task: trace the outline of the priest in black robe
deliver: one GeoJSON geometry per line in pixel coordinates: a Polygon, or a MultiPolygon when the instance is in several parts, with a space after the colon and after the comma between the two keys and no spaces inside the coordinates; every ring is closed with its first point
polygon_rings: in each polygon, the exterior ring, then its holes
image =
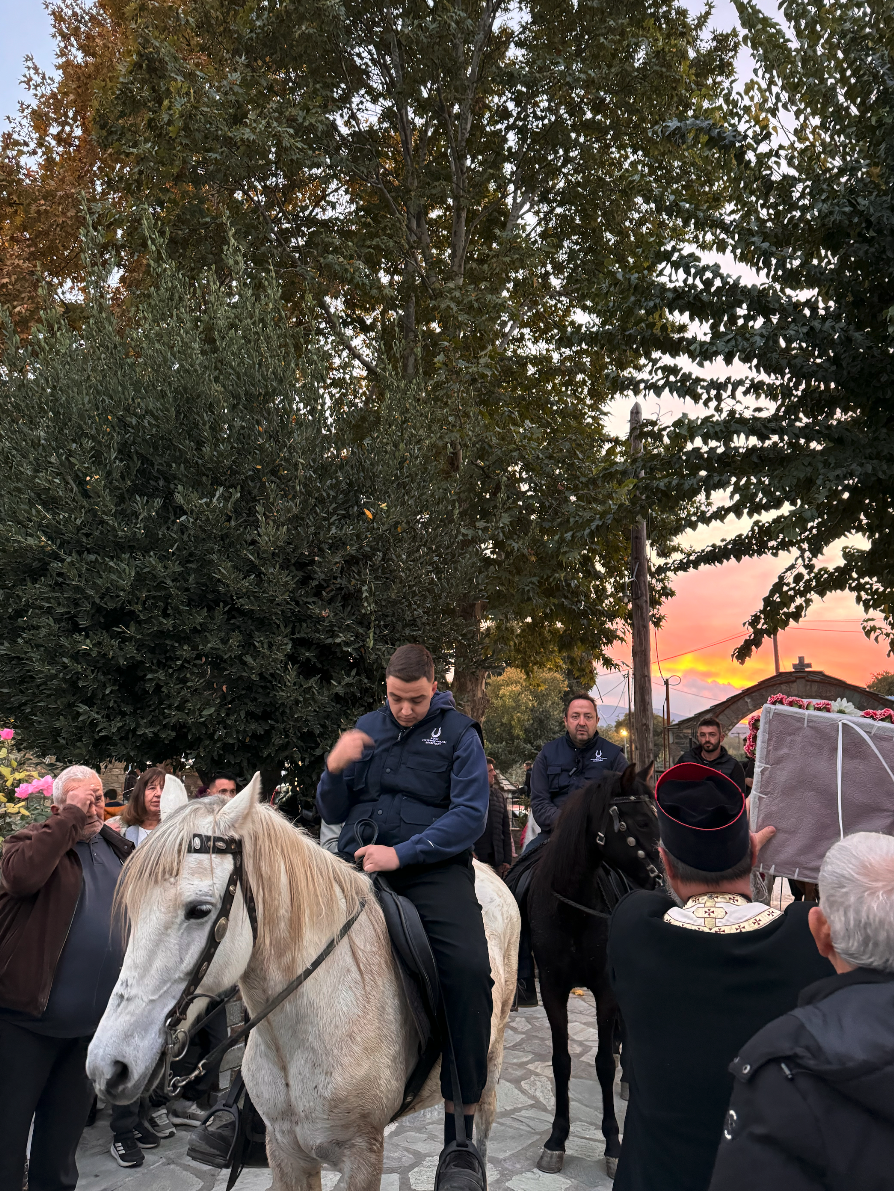
{"type": "Polygon", "coordinates": [[[611,918],[608,948],[609,969],[625,1026],[630,1092],[615,1191],[708,1191],[734,1078],[727,1069],[741,1047],[765,1024],[796,1007],[800,989],[834,972],[828,961],[819,955],[808,927],[809,903],[793,903],[782,913],[751,898],[751,873],[760,846],[774,831],[768,827],[756,837],[749,832],[744,797],[738,786],[719,771],[693,763],[681,763],[667,770],[656,783],[656,805],[666,877],[678,900],[661,891],[636,891],[622,899],[611,918]]]}

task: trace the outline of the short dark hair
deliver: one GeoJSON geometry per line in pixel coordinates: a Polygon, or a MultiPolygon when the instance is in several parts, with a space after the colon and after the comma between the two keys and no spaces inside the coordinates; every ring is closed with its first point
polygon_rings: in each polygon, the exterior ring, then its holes
{"type": "Polygon", "coordinates": [[[109,788],[104,791],[104,799],[111,800],[118,800],[119,796],[119,791],[115,788],[109,788]]]}
{"type": "Polygon", "coordinates": [[[486,761],[488,765],[492,765],[496,769],[496,763],[493,757],[489,756],[486,756],[486,761]]]}
{"type": "Polygon", "coordinates": [[[723,734],[723,727],[719,720],[711,716],[706,716],[699,721],[697,725],[696,731],[703,727],[716,727],[723,734]]]}
{"type": "Polygon", "coordinates": [[[220,770],[214,772],[207,780],[205,784],[207,789],[218,779],[234,782],[238,787],[238,779],[236,775],[229,771],[224,771],[220,770]]]}
{"type": "Polygon", "coordinates": [[[664,849],[665,865],[669,875],[682,883],[705,885],[713,888],[736,882],[750,875],[753,866],[751,843],[749,838],[748,849],[740,861],[726,870],[714,873],[696,869],[677,859],[664,849]]]}
{"type": "Polygon", "coordinates": [[[433,681],[435,676],[434,663],[431,653],[425,646],[418,644],[407,644],[398,648],[392,655],[386,668],[386,677],[394,677],[405,682],[413,682],[423,678],[433,681]]]}
{"type": "Polygon", "coordinates": [[[565,699],[565,712],[566,716],[570,706],[574,701],[583,700],[587,701],[591,703],[598,716],[598,707],[595,698],[587,692],[580,691],[572,694],[565,699]]]}

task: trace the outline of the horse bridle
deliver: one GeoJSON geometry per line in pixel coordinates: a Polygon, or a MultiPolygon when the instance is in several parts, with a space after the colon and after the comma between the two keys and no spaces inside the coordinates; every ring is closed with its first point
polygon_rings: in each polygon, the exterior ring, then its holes
{"type": "MultiPolygon", "coordinates": [[[[316,970],[347,934],[365,908],[366,902],[363,898],[357,909],[309,965],[247,1022],[201,1060],[196,1068],[185,1076],[171,1077],[171,1064],[182,1058],[189,1046],[191,1031],[180,1029],[194,1001],[207,998],[218,1009],[239,994],[236,986],[216,997],[196,992],[230,926],[230,917],[237,888],[241,889],[255,944],[258,936],[257,907],[244,871],[242,839],[238,837],[224,837],[193,832],[186,850],[188,854],[229,855],[233,857],[233,871],[227,882],[220,908],[210,931],[207,942],[165,1024],[165,1041],[163,1053],[149,1085],[153,1087],[163,1073],[165,1091],[174,1095],[185,1085],[204,1073],[224,1054],[238,1044],[316,970]]],[[[195,1027],[201,1029],[209,1013],[195,1027]]]]}
{"type": "MultiPolygon", "coordinates": [[[[619,805],[624,804],[628,805],[639,803],[650,807],[654,804],[649,796],[641,795],[622,795],[611,799],[606,808],[596,836],[596,842],[601,847],[605,846],[606,838],[605,832],[608,818],[611,817],[616,835],[625,831],[632,831],[622,819],[619,805]]],[[[637,848],[637,857],[647,862],[644,866],[649,877],[658,881],[661,875],[656,867],[648,859],[641,842],[632,834],[625,838],[628,846],[637,848]]],[[[552,890],[554,896],[561,901],[592,916],[604,918],[611,918],[611,912],[607,913],[574,901],[552,890]]]]}

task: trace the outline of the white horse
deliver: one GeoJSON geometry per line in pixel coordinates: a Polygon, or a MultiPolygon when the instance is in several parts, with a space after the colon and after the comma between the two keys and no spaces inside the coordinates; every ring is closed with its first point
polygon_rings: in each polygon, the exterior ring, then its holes
{"type": "MultiPolygon", "coordinates": [[[[367,905],[344,940],[305,983],[251,1033],[242,1064],[246,1087],[267,1125],[267,1149],[275,1191],[319,1191],[324,1162],[342,1172],[346,1191],[378,1191],[382,1168],[385,1128],[400,1107],[404,1085],[416,1058],[418,1038],[391,952],[383,917],[367,877],[328,853],[271,807],[258,803],[259,776],[230,802],[215,798],[196,801],[166,817],[126,864],[118,891],[131,926],[121,975],[89,1049],[87,1071],[97,1090],[115,1103],[132,1102],[145,1086],[164,1046],[164,1024],[201,956],[235,865],[233,855],[194,854],[186,850],[194,832],[241,838],[244,873],[257,905],[257,941],[238,886],[228,929],[199,990],[213,995],[238,982],[248,1010],[254,1015],[312,961],[365,899],[367,905]]],[[[483,910],[494,987],[487,1083],[476,1116],[476,1142],[485,1158],[502,1063],[504,1030],[515,991],[519,914],[511,893],[489,868],[476,864],[476,893],[483,910]]],[[[437,1066],[409,1112],[440,1101],[437,1066]]]]}

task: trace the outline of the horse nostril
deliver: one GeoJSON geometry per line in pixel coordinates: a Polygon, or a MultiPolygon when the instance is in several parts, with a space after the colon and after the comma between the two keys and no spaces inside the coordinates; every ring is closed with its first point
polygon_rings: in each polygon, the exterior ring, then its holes
{"type": "Polygon", "coordinates": [[[120,1061],[115,1061],[113,1068],[112,1073],[107,1081],[107,1089],[109,1093],[114,1094],[124,1088],[130,1080],[130,1074],[128,1066],[124,1063],[120,1061]]]}

